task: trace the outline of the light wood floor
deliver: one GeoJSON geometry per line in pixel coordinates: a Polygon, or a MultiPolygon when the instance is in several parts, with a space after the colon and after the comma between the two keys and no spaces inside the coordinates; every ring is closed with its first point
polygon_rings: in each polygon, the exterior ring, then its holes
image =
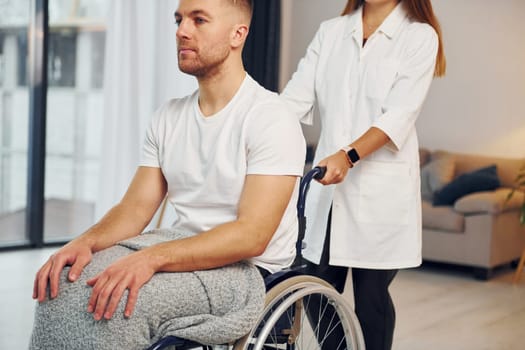
{"type": "Polygon", "coordinates": [[[391,289],[397,310],[397,327],[395,335],[394,349],[401,350],[431,349],[478,350],[512,350],[525,349],[525,344],[523,336],[525,329],[525,275],[518,285],[512,285],[513,269],[503,270],[488,282],[475,281],[469,272],[457,272],[448,268],[438,268],[424,267],[419,269],[403,271],[394,281],[391,289]]]}
{"type": "MultiPolygon", "coordinates": [[[[487,282],[475,281],[469,272],[447,267],[425,266],[417,269],[401,271],[393,282],[391,289],[397,309],[397,325],[394,342],[394,350],[431,350],[436,349],[471,350],[525,350],[525,274],[518,285],[511,284],[513,269],[505,269],[496,274],[494,278],[487,282]]],[[[26,349],[32,326],[34,303],[31,298],[33,277],[40,264],[54,251],[50,249],[0,253],[0,349],[26,349]]]]}

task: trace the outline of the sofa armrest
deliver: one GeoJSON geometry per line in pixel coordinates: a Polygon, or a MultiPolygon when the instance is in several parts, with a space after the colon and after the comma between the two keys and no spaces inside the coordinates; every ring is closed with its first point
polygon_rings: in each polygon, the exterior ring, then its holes
{"type": "Polygon", "coordinates": [[[513,197],[506,203],[506,200],[511,190],[510,188],[500,188],[494,191],[478,192],[467,195],[457,200],[454,205],[454,210],[464,214],[473,214],[486,213],[495,214],[520,208],[523,202],[524,193],[522,192],[516,191],[513,197]]]}

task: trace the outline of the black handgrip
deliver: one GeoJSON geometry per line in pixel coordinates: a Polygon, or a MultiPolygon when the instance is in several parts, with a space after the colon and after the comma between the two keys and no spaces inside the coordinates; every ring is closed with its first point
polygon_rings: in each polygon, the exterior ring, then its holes
{"type": "Polygon", "coordinates": [[[318,170],[313,177],[313,178],[317,180],[321,180],[325,175],[327,170],[327,167],[325,166],[315,166],[317,167],[313,168],[318,170]]]}

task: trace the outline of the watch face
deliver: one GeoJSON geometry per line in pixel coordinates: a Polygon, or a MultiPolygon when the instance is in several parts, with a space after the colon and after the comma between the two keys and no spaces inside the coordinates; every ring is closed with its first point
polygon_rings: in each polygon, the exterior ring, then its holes
{"type": "Polygon", "coordinates": [[[356,150],[354,149],[352,149],[348,151],[348,155],[352,163],[356,163],[360,158],[356,150]]]}

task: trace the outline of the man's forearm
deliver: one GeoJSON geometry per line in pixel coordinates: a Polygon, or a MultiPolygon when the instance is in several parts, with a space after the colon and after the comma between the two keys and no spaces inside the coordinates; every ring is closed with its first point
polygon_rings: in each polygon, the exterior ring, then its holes
{"type": "Polygon", "coordinates": [[[167,184],[160,168],[148,167],[139,167],[126,193],[120,202],[110,210],[107,213],[103,218],[75,240],[90,247],[92,252],[96,252],[109,247],[120,241],[140,234],[150,221],[166,195],[167,184]]]}
{"type": "Polygon", "coordinates": [[[211,230],[192,237],[156,245],[149,248],[145,252],[152,261],[157,272],[180,272],[209,269],[227,265],[239,261],[261,255],[264,251],[272,236],[267,232],[238,221],[223,224],[211,230]]]}
{"type": "Polygon", "coordinates": [[[83,241],[90,246],[92,252],[96,252],[112,246],[118,242],[137,235],[141,233],[148,224],[151,218],[143,215],[140,211],[135,209],[129,205],[120,203],[114,207],[97,223],[76,239],[83,241]]]}

